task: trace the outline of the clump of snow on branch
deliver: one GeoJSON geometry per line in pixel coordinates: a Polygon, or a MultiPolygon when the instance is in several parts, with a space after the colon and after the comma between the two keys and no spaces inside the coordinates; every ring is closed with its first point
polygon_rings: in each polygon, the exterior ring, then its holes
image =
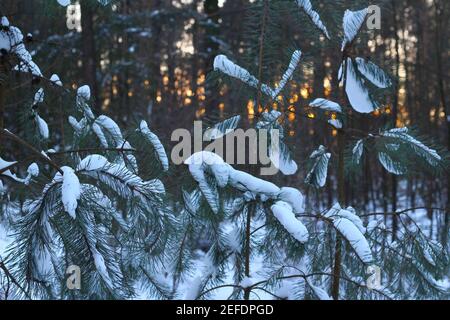
{"type": "Polygon", "coordinates": [[[38,128],[40,134],[43,139],[49,139],[49,130],[48,125],[45,120],[43,120],[39,115],[35,115],[37,116],[35,117],[38,128]]]}
{"type": "Polygon", "coordinates": [[[346,209],[342,209],[340,205],[336,203],[324,216],[331,219],[334,226],[339,232],[350,244],[359,258],[366,264],[373,262],[373,258],[371,250],[367,240],[364,236],[366,231],[360,218],[356,214],[355,210],[350,207],[346,209]]]}
{"type": "Polygon", "coordinates": [[[306,278],[306,281],[308,285],[319,300],[328,301],[333,300],[325,290],[313,284],[311,280],[308,278],[306,278]]]}
{"type": "Polygon", "coordinates": [[[309,104],[312,108],[313,107],[319,108],[325,111],[328,111],[338,113],[342,113],[342,109],[340,105],[339,104],[329,100],[320,98],[315,100],[309,104]]]}
{"type": "Polygon", "coordinates": [[[79,103],[86,103],[90,100],[91,96],[91,91],[89,86],[88,85],[84,85],[80,87],[79,87],[77,91],[77,98],[79,103]]]}
{"type": "Polygon", "coordinates": [[[49,130],[48,125],[45,120],[43,120],[40,116],[37,111],[38,105],[42,103],[44,100],[44,96],[45,96],[43,87],[41,88],[35,93],[34,97],[32,109],[32,113],[33,113],[37,128],[40,135],[43,139],[49,139],[49,130]]]}
{"type": "Polygon", "coordinates": [[[62,82],[57,74],[53,74],[50,78],[50,80],[54,85],[61,86],[63,85],[62,82]]]}
{"type": "Polygon", "coordinates": [[[378,107],[371,97],[368,89],[365,84],[365,79],[358,77],[355,67],[351,58],[347,58],[343,65],[346,69],[344,84],[345,82],[345,90],[350,103],[353,108],[357,111],[361,113],[371,113],[378,107]]]}
{"type": "Polygon", "coordinates": [[[80,182],[73,169],[69,167],[65,166],[60,168],[63,174],[58,172],[55,176],[54,181],[57,182],[62,182],[61,193],[61,199],[65,210],[74,220],[76,217],[76,210],[78,206],[78,201],[81,195],[81,187],[80,182]]]}
{"type": "Polygon", "coordinates": [[[185,161],[189,168],[191,175],[197,182],[202,192],[214,213],[219,213],[219,204],[218,193],[215,186],[208,182],[207,175],[209,172],[214,178],[218,187],[222,188],[229,185],[245,193],[250,193],[253,199],[260,199],[264,200],[271,199],[278,201],[271,209],[275,216],[291,235],[299,241],[303,243],[307,241],[308,235],[306,228],[300,221],[296,219],[295,214],[304,212],[304,200],[303,196],[298,190],[291,188],[280,188],[270,182],[255,177],[247,173],[235,169],[231,166],[223,161],[221,157],[211,152],[203,151],[194,154],[185,161]]]}
{"type": "Polygon", "coordinates": [[[291,205],[283,201],[277,201],[271,208],[274,215],[277,219],[290,234],[297,240],[302,243],[306,243],[308,239],[309,234],[305,226],[296,218],[291,205]]]}
{"type": "Polygon", "coordinates": [[[286,202],[290,204],[295,214],[301,214],[305,212],[305,206],[304,197],[298,189],[287,187],[282,187],[279,194],[278,195],[278,199],[282,201],[286,202]]]}
{"type": "Polygon", "coordinates": [[[240,286],[245,289],[252,287],[254,285],[255,281],[252,277],[244,277],[240,283],[240,286]]]}
{"type": "Polygon", "coordinates": [[[343,127],[343,126],[342,122],[338,119],[330,119],[332,120],[328,120],[328,123],[332,126],[337,129],[342,129],[343,127]]]}

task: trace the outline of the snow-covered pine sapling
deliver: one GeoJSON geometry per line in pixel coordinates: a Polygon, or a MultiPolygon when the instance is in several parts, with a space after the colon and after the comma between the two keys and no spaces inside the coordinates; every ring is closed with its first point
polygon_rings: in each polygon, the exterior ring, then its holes
{"type": "MultiPolygon", "coordinates": [[[[153,248],[164,244],[167,239],[166,226],[171,217],[168,207],[164,205],[165,191],[163,183],[158,179],[145,180],[136,174],[140,171],[136,160],[142,152],[151,154],[151,150],[139,150],[126,141],[118,125],[111,119],[105,116],[95,117],[88,104],[90,90],[85,85],[77,93],[77,108],[84,114],[83,125],[74,126],[74,136],[91,135],[99,137],[96,148],[83,148],[79,139],[74,139],[73,144],[61,153],[54,151],[51,156],[70,155],[62,159],[72,164],[60,167],[52,180],[45,185],[39,197],[27,199],[22,210],[26,215],[16,223],[17,236],[10,249],[11,255],[7,257],[6,264],[11,266],[12,272],[29,294],[45,297],[62,298],[72,294],[66,291],[64,273],[68,265],[76,265],[86,272],[82,289],[76,296],[90,298],[125,298],[134,295],[133,282],[151,283],[149,294],[157,291],[159,295],[165,290],[152,279],[155,266],[152,261],[153,248]],[[32,266],[26,261],[37,261],[32,266]],[[128,252],[124,258],[121,252],[128,252]],[[41,291],[42,287],[50,290],[41,291]]],[[[150,131],[145,123],[141,123],[137,136],[150,139],[151,147],[162,163],[151,162],[166,168],[168,164],[164,149],[156,136],[150,131]]],[[[29,176],[36,176],[40,170],[34,165],[28,169],[29,176]]],[[[5,162],[5,168],[13,164],[5,162]]]]}
{"type": "MultiPolygon", "coordinates": [[[[43,152],[39,146],[7,130],[8,123],[0,131],[2,140],[7,139],[23,148],[21,153],[40,163],[41,170],[35,162],[28,166],[23,179],[13,172],[19,169],[29,159],[0,160],[1,193],[7,193],[9,201],[4,214],[12,221],[11,239],[8,250],[0,253],[1,268],[7,268],[8,272],[5,276],[11,281],[11,296],[18,298],[86,299],[129,298],[135,295],[137,287],[145,286],[149,297],[170,297],[158,276],[162,267],[159,263],[163,254],[171,255],[171,247],[165,247],[172,233],[167,227],[175,220],[165,199],[166,188],[154,173],[168,170],[168,158],[160,141],[144,121],[126,137],[114,120],[104,115],[96,116],[89,105],[91,95],[89,86],[81,86],[75,95],[75,106],[68,120],[73,129],[73,137],[62,147],[57,134],[53,138],[54,148],[43,152]],[[66,285],[66,269],[70,266],[78,266],[82,272],[82,290],[70,291],[66,285]],[[17,192],[18,183],[28,185],[26,193],[17,192]]],[[[8,24],[8,28],[2,27],[0,31],[0,41],[1,55],[6,54],[11,63],[18,66],[5,72],[29,72],[35,77],[45,78],[26,50],[20,30],[8,24]]],[[[46,84],[67,94],[58,75],[52,75],[49,81],[42,81],[42,88],[30,94],[33,98],[25,107],[32,115],[31,119],[36,125],[36,136],[41,140],[49,139],[49,127],[39,115],[44,99],[44,89],[46,84]]],[[[2,153],[9,145],[2,145],[2,153]]]]}
{"type": "Polygon", "coordinates": [[[248,299],[253,296],[251,292],[261,290],[252,284],[261,281],[265,282],[264,274],[258,272],[271,265],[253,261],[268,243],[281,245],[277,250],[288,250],[282,245],[289,245],[300,248],[308,241],[309,233],[304,224],[295,216],[304,212],[304,197],[297,189],[284,187],[280,188],[272,183],[258,178],[245,172],[234,169],[231,165],[225,163],[221,157],[211,152],[203,151],[193,155],[185,161],[193,178],[197,182],[199,190],[203,196],[198,198],[198,191],[193,191],[185,197],[185,215],[195,214],[198,219],[206,219],[206,221],[194,221],[187,219],[192,224],[191,228],[196,228],[195,223],[204,224],[211,226],[210,235],[211,247],[204,258],[207,272],[203,271],[193,278],[188,296],[193,299],[206,298],[217,289],[223,286],[235,288],[230,294],[231,297],[248,299]],[[233,283],[228,283],[221,270],[230,268],[233,273],[233,283]],[[207,208],[201,205],[203,197],[208,203],[207,208]]]}
{"type": "MultiPolygon", "coordinates": [[[[308,277],[306,270],[313,270],[324,275],[318,282],[329,287],[335,300],[347,296],[360,297],[354,292],[359,292],[360,296],[388,299],[404,296],[405,292],[399,283],[386,284],[381,290],[371,291],[361,283],[363,277],[348,276],[356,272],[360,275],[365,273],[365,267],[372,263],[377,263],[388,269],[389,261],[381,257],[379,239],[372,238],[373,230],[380,231],[384,242],[390,235],[388,229],[377,222],[377,218],[369,224],[372,232],[367,233],[356,211],[350,207],[344,209],[350,196],[346,194],[345,184],[349,175],[348,169],[354,166],[361,167],[364,163],[363,158],[373,149],[382,166],[391,173],[402,174],[416,170],[418,166],[423,169],[431,171],[441,170],[448,166],[446,154],[429,146],[409,129],[384,129],[376,133],[365,133],[350,128],[348,119],[354,111],[363,114],[368,114],[376,110],[380,105],[371,92],[390,88],[393,83],[388,74],[371,61],[355,55],[357,38],[368,16],[368,9],[357,11],[346,10],[343,22],[342,60],[340,70],[336,70],[345,99],[339,103],[320,97],[314,99],[304,108],[308,112],[317,112],[329,117],[329,113],[333,114],[332,119],[326,120],[330,126],[338,132],[338,151],[336,157],[332,157],[328,148],[321,146],[311,154],[305,183],[318,188],[326,186],[327,172],[330,161],[336,162],[337,171],[337,204],[323,214],[304,215],[324,222],[332,227],[322,234],[311,237],[305,246],[311,245],[311,251],[305,250],[314,256],[334,257],[326,263],[320,258],[309,259],[305,266],[300,267],[297,260],[294,267],[302,273],[298,278],[303,278],[318,299],[326,297],[308,277]],[[351,146],[349,140],[355,136],[359,138],[351,146]],[[350,286],[357,290],[348,290],[350,286]]],[[[258,107],[269,110],[258,115],[257,129],[277,129],[283,137],[282,121],[278,120],[284,115],[278,111],[270,110],[275,93],[280,93],[286,85],[285,81],[281,81],[281,91],[276,91],[246,70],[220,54],[215,61],[214,69],[239,80],[269,97],[269,102],[258,107]]],[[[216,214],[221,214],[220,205],[226,201],[219,196],[218,189],[209,183],[207,178],[198,180],[200,188],[207,191],[207,198],[212,199],[216,214]]],[[[428,274],[421,274],[418,268],[408,271],[404,278],[419,277],[424,283],[428,281],[427,290],[441,294],[435,280],[428,274]]],[[[317,13],[313,9],[310,1],[296,1],[327,37],[328,32],[317,13]]],[[[408,246],[397,245],[388,249],[392,255],[396,249],[404,255],[396,258],[398,265],[402,265],[413,250],[408,246]]],[[[413,243],[419,236],[410,232],[404,222],[409,216],[404,213],[400,219],[403,224],[402,235],[413,243]]],[[[296,172],[297,166],[292,158],[288,158],[287,162],[278,166],[283,173],[296,172]]],[[[292,222],[288,215],[283,215],[283,220],[279,221],[291,235],[298,238],[296,231],[301,229],[291,230],[292,222]]],[[[258,282],[251,276],[240,280],[238,287],[258,287],[258,282]]],[[[286,276],[295,278],[290,270],[284,266],[274,271],[273,279],[280,279],[280,271],[286,276]]],[[[279,214],[288,207],[281,203],[274,203],[271,207],[279,214]]],[[[433,271],[438,274],[445,269],[446,253],[442,264],[433,271]]],[[[289,70],[296,70],[295,53],[289,70]]],[[[323,119],[306,113],[308,119],[323,119]]],[[[419,245],[422,249],[431,245],[428,239],[425,245],[419,245]]],[[[281,154],[289,154],[286,146],[281,154]]],[[[262,33],[267,39],[273,35],[262,33]]],[[[299,112],[290,108],[285,112],[299,112]]],[[[418,258],[414,263],[422,264],[418,258]]],[[[393,276],[396,272],[390,272],[388,276],[393,276]]],[[[423,235],[419,228],[418,234],[423,235]]],[[[292,78],[293,73],[287,75],[292,78]]]]}

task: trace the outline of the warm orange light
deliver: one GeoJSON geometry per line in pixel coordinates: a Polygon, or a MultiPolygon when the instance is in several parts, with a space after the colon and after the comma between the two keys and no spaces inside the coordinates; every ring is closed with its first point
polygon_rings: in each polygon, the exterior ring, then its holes
{"type": "Polygon", "coordinates": [[[253,100],[249,100],[247,106],[248,114],[249,118],[252,118],[253,117],[255,113],[255,109],[253,108],[255,108],[253,100]]]}
{"type": "Polygon", "coordinates": [[[200,85],[204,83],[206,78],[204,74],[203,74],[199,75],[199,76],[197,80],[197,85],[200,85]]]}
{"type": "Polygon", "coordinates": [[[296,114],[292,112],[290,112],[288,116],[288,118],[290,122],[294,122],[296,118],[296,114]]]}
{"type": "Polygon", "coordinates": [[[311,112],[307,114],[307,117],[311,119],[315,119],[316,117],[314,113],[311,112]]]}
{"type": "Polygon", "coordinates": [[[258,107],[258,112],[261,113],[263,112],[263,108],[260,104],[258,107]]]}
{"type": "Polygon", "coordinates": [[[196,117],[199,118],[205,114],[206,110],[205,108],[200,108],[200,109],[196,111],[196,117]]]}
{"type": "Polygon", "coordinates": [[[169,78],[167,75],[163,77],[163,82],[164,86],[167,86],[169,83],[169,78]]]}
{"type": "Polygon", "coordinates": [[[309,91],[307,87],[303,87],[300,92],[301,96],[305,99],[308,99],[309,97],[309,91]]]}

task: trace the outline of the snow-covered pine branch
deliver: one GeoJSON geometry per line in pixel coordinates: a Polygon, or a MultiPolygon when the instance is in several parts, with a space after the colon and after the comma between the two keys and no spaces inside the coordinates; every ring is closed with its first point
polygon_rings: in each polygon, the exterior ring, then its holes
{"type": "Polygon", "coordinates": [[[13,68],[15,70],[29,73],[37,77],[42,77],[41,71],[37,64],[34,62],[30,53],[26,48],[24,44],[24,38],[22,32],[16,27],[11,25],[6,17],[1,17],[1,23],[2,27],[0,31],[0,56],[3,56],[5,54],[10,54],[16,58],[19,62],[19,64],[13,68]]]}
{"type": "Polygon", "coordinates": [[[387,171],[395,175],[403,175],[407,173],[407,168],[399,161],[393,160],[387,153],[383,152],[379,152],[378,155],[378,160],[387,171]]]}
{"type": "Polygon", "coordinates": [[[422,142],[410,135],[410,130],[407,128],[398,128],[385,131],[380,134],[383,137],[391,139],[391,143],[399,143],[406,146],[410,148],[420,157],[424,159],[432,166],[437,166],[442,160],[442,158],[435,149],[433,149],[427,146],[422,142]]]}
{"type": "Polygon", "coordinates": [[[220,122],[216,124],[211,128],[209,128],[205,131],[204,136],[205,140],[210,141],[219,139],[236,129],[241,119],[241,115],[237,115],[220,122]]]}
{"type": "Polygon", "coordinates": [[[312,21],[323,34],[329,39],[331,39],[331,38],[326,27],[322,21],[319,15],[313,8],[310,0],[296,0],[297,3],[300,8],[302,8],[312,21]]]}
{"type": "Polygon", "coordinates": [[[358,74],[357,68],[355,68],[354,62],[351,58],[347,58],[342,64],[340,73],[344,73],[343,81],[345,85],[345,90],[350,103],[353,108],[357,111],[361,113],[370,113],[374,111],[378,106],[371,96],[369,90],[366,85],[366,80],[358,74]]]}
{"type": "MultiPolygon", "coordinates": [[[[371,113],[378,107],[378,103],[374,100],[369,91],[368,81],[377,87],[384,89],[392,86],[392,82],[388,75],[379,67],[371,61],[359,57],[353,58],[345,54],[339,72],[339,78],[344,84],[346,93],[351,106],[357,111],[361,113],[371,113]]],[[[363,25],[368,14],[368,8],[355,12],[348,10],[346,11],[343,20],[344,38],[342,46],[342,51],[352,45],[363,25]]]]}
{"type": "Polygon", "coordinates": [[[41,88],[35,93],[32,108],[32,113],[34,117],[36,124],[37,129],[42,139],[46,140],[49,139],[50,134],[49,133],[49,129],[48,125],[45,120],[42,119],[38,113],[38,106],[43,103],[45,94],[44,95],[44,90],[45,89],[41,88]]]}
{"type": "Polygon", "coordinates": [[[302,213],[304,209],[303,197],[298,190],[291,188],[280,188],[270,182],[255,177],[247,173],[235,169],[231,166],[223,161],[221,157],[211,152],[203,151],[194,154],[185,161],[188,166],[192,176],[198,183],[199,187],[214,213],[218,213],[220,209],[218,188],[223,188],[228,185],[240,191],[244,194],[249,194],[251,199],[257,199],[264,202],[270,199],[274,201],[278,201],[272,208],[274,215],[287,230],[292,235],[301,242],[305,242],[308,237],[308,233],[305,227],[295,217],[295,213],[302,213]],[[209,173],[214,179],[215,183],[209,183],[207,176],[209,173]],[[295,226],[291,224],[295,221],[295,226]]]}
{"type": "Polygon", "coordinates": [[[151,132],[146,121],[142,120],[139,127],[138,131],[152,144],[164,170],[164,171],[168,171],[169,167],[169,163],[167,155],[163,146],[158,136],[151,132]]]}
{"type": "Polygon", "coordinates": [[[287,70],[286,71],[283,75],[276,89],[273,89],[272,98],[273,99],[275,99],[282,91],[285,87],[288,82],[292,79],[293,75],[299,64],[302,56],[302,52],[300,50],[296,50],[292,55],[290,63],[287,70]]]}
{"type": "Polygon", "coordinates": [[[285,175],[292,175],[296,173],[298,169],[298,166],[293,157],[288,147],[283,141],[284,137],[284,129],[279,123],[279,118],[283,115],[278,111],[273,110],[269,112],[265,112],[261,114],[261,120],[257,122],[256,129],[263,129],[267,130],[268,134],[271,138],[269,148],[269,157],[273,165],[277,168],[285,175]]]}
{"type": "Polygon", "coordinates": [[[344,38],[342,46],[342,50],[346,49],[346,46],[352,43],[357,36],[363,25],[365,21],[368,14],[368,9],[366,8],[359,11],[355,11],[347,10],[344,15],[343,22],[344,38]]]}
{"type": "Polygon", "coordinates": [[[317,188],[321,188],[325,186],[327,178],[329,161],[331,157],[331,154],[326,152],[326,148],[323,146],[321,146],[311,154],[310,159],[312,163],[311,168],[308,173],[305,179],[305,183],[309,184],[317,188]]]}
{"type": "MultiPolygon", "coordinates": [[[[229,60],[227,56],[223,55],[217,55],[214,61],[214,70],[218,70],[225,74],[229,76],[237,79],[241,81],[254,88],[258,88],[259,80],[254,76],[247,70],[241,67],[230,60],[229,60]]],[[[271,97],[273,96],[273,90],[263,83],[261,86],[261,91],[267,95],[271,97]]]]}
{"type": "Polygon", "coordinates": [[[384,89],[388,88],[392,86],[392,81],[388,75],[378,66],[369,60],[364,59],[359,57],[355,58],[357,67],[360,73],[368,80],[373,84],[379,88],[384,89]]]}
{"type": "Polygon", "coordinates": [[[338,113],[342,113],[342,109],[340,105],[338,103],[325,99],[319,98],[317,99],[316,99],[309,104],[312,107],[318,108],[322,110],[327,111],[338,113]]]}
{"type": "Polygon", "coordinates": [[[364,150],[364,140],[362,139],[360,140],[358,140],[352,150],[352,162],[357,165],[360,165],[364,150]]]}
{"type": "MultiPolygon", "coordinates": [[[[255,77],[247,70],[236,64],[230,60],[224,55],[217,55],[214,61],[214,70],[219,71],[229,76],[237,79],[245,83],[251,87],[258,89],[260,80],[255,77]]],[[[279,85],[274,89],[266,84],[261,84],[261,91],[272,99],[276,99],[278,95],[282,92],[287,83],[291,80],[294,73],[297,68],[301,58],[302,54],[300,50],[297,50],[292,54],[290,63],[287,69],[279,83],[279,85]]]]}

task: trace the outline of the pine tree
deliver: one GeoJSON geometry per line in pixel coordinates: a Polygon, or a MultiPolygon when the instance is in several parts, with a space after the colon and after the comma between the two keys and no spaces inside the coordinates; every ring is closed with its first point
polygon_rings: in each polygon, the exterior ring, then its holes
{"type": "MultiPolygon", "coordinates": [[[[254,5],[254,12],[259,28],[252,29],[259,37],[258,45],[251,49],[255,74],[223,55],[216,56],[214,69],[229,77],[239,80],[254,90],[255,105],[265,111],[257,115],[257,128],[282,129],[282,118],[294,112],[309,119],[324,121],[338,132],[338,157],[335,161],[325,146],[321,146],[311,154],[305,183],[319,189],[326,184],[328,165],[335,162],[338,169],[338,203],[325,212],[316,212],[310,207],[306,212],[302,211],[303,197],[295,188],[286,192],[267,182],[234,169],[211,154],[200,153],[187,160],[191,173],[200,188],[185,197],[187,212],[205,215],[211,248],[203,258],[204,269],[191,285],[196,289],[188,293],[188,298],[208,298],[217,290],[232,288],[229,298],[256,298],[259,290],[277,298],[307,298],[330,299],[329,291],[334,299],[415,299],[447,296],[446,289],[435,279],[442,279],[448,270],[447,248],[426,236],[419,226],[409,214],[414,208],[390,213],[372,214],[359,213],[347,204],[346,184],[350,176],[364,164],[363,158],[373,153],[390,174],[403,175],[421,170],[430,173],[443,172],[448,166],[448,155],[445,151],[429,144],[412,129],[388,127],[375,132],[365,132],[352,128],[352,122],[379,109],[382,90],[393,86],[390,76],[370,60],[358,56],[358,37],[370,10],[346,11],[343,20],[342,60],[338,77],[343,92],[340,104],[318,96],[300,110],[285,107],[282,113],[271,109],[272,105],[288,88],[287,84],[304,58],[300,49],[291,52],[291,62],[275,88],[268,83],[274,78],[274,74],[262,81],[264,70],[277,70],[269,66],[279,64],[273,58],[270,46],[279,41],[279,32],[275,32],[277,18],[287,19],[285,13],[297,4],[325,37],[329,38],[328,30],[309,1],[257,1],[254,5]],[[376,274],[377,267],[384,271],[380,286],[372,287],[364,281],[367,272],[376,274]],[[398,224],[395,231],[379,220],[380,216],[394,216],[398,224]],[[233,270],[233,279],[227,279],[226,268],[233,270]],[[315,230],[314,236],[308,236],[308,230],[315,230]],[[208,205],[205,209],[200,191],[208,205]],[[394,231],[397,241],[390,241],[394,231]],[[369,222],[365,228],[363,221],[369,222]],[[247,178],[240,180],[242,174],[247,178]]],[[[282,160],[277,164],[284,175],[297,172],[297,166],[287,146],[282,143],[282,160]]],[[[230,122],[232,130],[237,125],[230,122]]]]}
{"type": "Polygon", "coordinates": [[[1,159],[0,168],[2,186],[2,220],[10,221],[14,232],[14,241],[5,252],[1,253],[2,276],[14,285],[5,292],[3,298],[97,299],[128,298],[135,296],[137,283],[148,287],[150,293],[158,297],[167,297],[169,293],[154,275],[163,256],[172,252],[169,238],[172,213],[165,204],[167,200],[164,186],[160,179],[169,169],[168,158],[160,141],[145,121],[141,122],[136,130],[124,134],[112,119],[104,115],[96,116],[90,107],[91,93],[89,86],[81,86],[74,95],[65,91],[58,76],[54,75],[49,79],[44,76],[32,59],[24,44],[24,38],[18,28],[10,26],[6,18],[2,18],[3,28],[1,32],[2,60],[7,66],[17,62],[17,67],[8,70],[3,76],[10,80],[13,72],[24,72],[39,80],[41,87],[35,93],[26,110],[28,134],[21,136],[8,130],[7,123],[1,129],[2,142],[8,140],[21,146],[26,157],[21,159],[6,152],[6,145],[2,152],[16,160],[8,161],[1,159]],[[58,143],[54,149],[47,146],[62,136],[52,130],[41,114],[44,109],[46,91],[56,91],[56,95],[69,95],[75,98],[71,108],[72,115],[63,121],[72,128],[63,147],[58,143]],[[66,285],[66,271],[71,266],[77,266],[82,272],[81,288],[77,291],[70,291],[66,285]],[[23,165],[33,160],[24,179],[18,175],[23,165]],[[31,135],[34,141],[29,143],[25,137],[31,135]]]}
{"type": "MultiPolygon", "coordinates": [[[[246,110],[211,125],[204,135],[214,142],[227,139],[234,128],[250,126],[268,138],[267,157],[283,176],[292,176],[295,187],[279,187],[279,177],[258,178],[258,167],[233,167],[217,154],[206,150],[194,154],[184,161],[186,165],[173,173],[163,145],[146,121],[139,120],[125,131],[110,117],[96,113],[90,86],[80,86],[74,93],[57,74],[46,78],[28,51],[27,37],[2,17],[0,27],[0,237],[5,226],[12,230],[7,249],[0,248],[0,299],[130,299],[138,297],[157,299],[259,299],[427,299],[448,298],[448,288],[444,283],[449,271],[448,246],[427,234],[417,215],[417,207],[372,213],[353,206],[350,184],[359,178],[369,158],[374,158],[388,174],[401,176],[419,172],[437,176],[448,170],[448,152],[414,129],[396,127],[396,122],[374,129],[372,125],[361,130],[357,123],[371,123],[373,112],[380,108],[396,80],[366,56],[364,24],[370,15],[366,1],[351,2],[355,7],[343,13],[344,0],[329,4],[306,0],[258,0],[246,6],[246,40],[235,54],[220,54],[215,57],[209,79],[227,87],[235,99],[248,104],[253,116],[247,124],[242,116],[246,110]],[[333,95],[308,88],[307,98],[290,101],[291,90],[310,76],[323,77],[319,65],[310,63],[312,55],[331,50],[341,61],[333,71],[333,95]],[[289,118],[294,115],[309,122],[311,126],[337,134],[337,150],[325,139],[312,148],[301,153],[310,155],[301,161],[289,135],[289,118]],[[26,89],[17,121],[5,121],[5,101],[16,97],[10,84],[22,80],[26,89]],[[325,186],[337,182],[336,201],[324,210],[308,204],[308,196],[313,192],[321,197],[325,186]],[[76,268],[81,271],[81,286],[75,291],[67,285],[68,275],[76,268]],[[174,188],[162,182],[183,171],[174,188]],[[337,172],[337,181],[329,178],[329,170],[337,172]]],[[[110,49],[114,56],[130,58],[120,47],[110,49]]],[[[117,19],[118,29],[128,25],[126,20],[117,19]]],[[[167,74],[173,78],[174,72],[172,63],[167,74]]],[[[126,74],[130,69],[120,64],[120,70],[126,74]]],[[[162,12],[160,17],[170,17],[170,12],[162,12]]]]}

